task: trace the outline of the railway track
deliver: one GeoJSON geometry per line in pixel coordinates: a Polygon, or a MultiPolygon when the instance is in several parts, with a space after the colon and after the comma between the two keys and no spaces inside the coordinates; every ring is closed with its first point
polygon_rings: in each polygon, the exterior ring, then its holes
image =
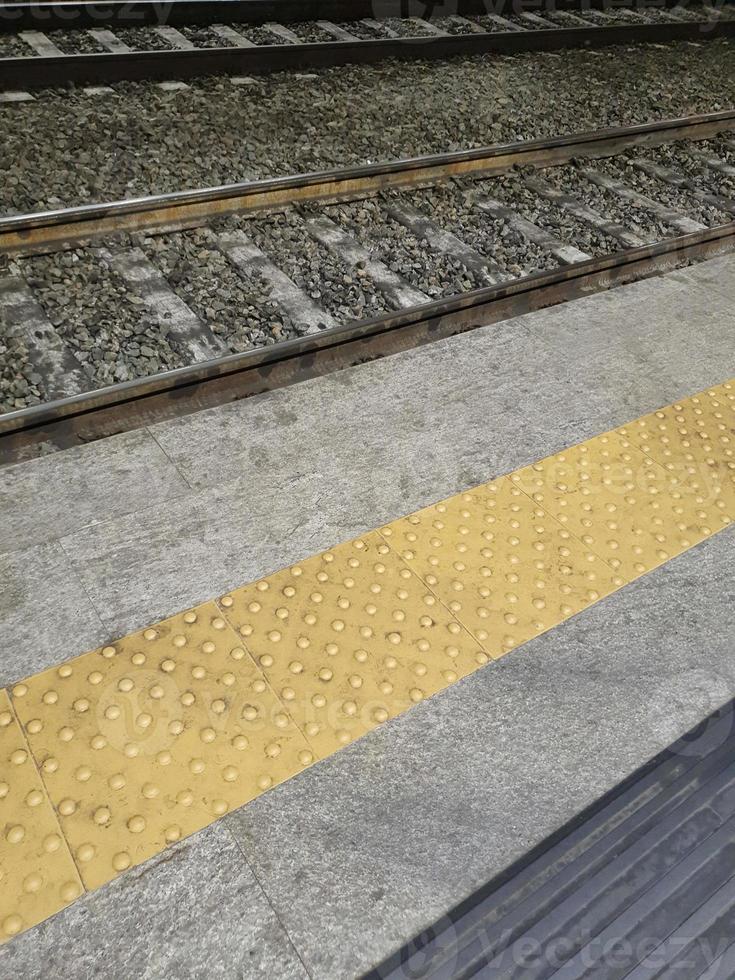
{"type": "MultiPolygon", "coordinates": [[[[206,19],[201,5],[176,2],[165,5],[167,23],[151,23],[153,7],[135,5],[103,7],[96,22],[85,4],[0,5],[0,100],[28,99],[33,88],[71,83],[101,85],[118,81],[148,79],[181,80],[199,75],[223,73],[248,74],[294,68],[305,69],[353,63],[372,63],[389,57],[433,59],[492,52],[501,53],[650,42],[690,41],[695,43],[733,35],[735,20],[729,7],[673,6],[664,9],[616,7],[613,11],[584,8],[583,13],[561,7],[541,14],[518,5],[502,12],[460,13],[426,18],[348,14],[349,6],[335,8],[346,20],[305,20],[252,22],[258,19],[237,0],[215,0],[206,19]]],[[[291,3],[283,11],[294,16],[291,3]]],[[[357,13],[367,14],[358,4],[357,13]]]]}
{"type": "Polygon", "coordinates": [[[7,339],[0,370],[6,396],[0,421],[0,462],[6,463],[269,389],[729,250],[735,242],[735,111],[726,111],[677,120],[368,166],[9,218],[0,221],[0,334],[7,339]]]}

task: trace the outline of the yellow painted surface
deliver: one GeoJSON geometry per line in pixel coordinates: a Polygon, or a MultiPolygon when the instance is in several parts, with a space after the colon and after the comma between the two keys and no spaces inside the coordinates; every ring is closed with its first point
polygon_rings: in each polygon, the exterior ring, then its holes
{"type": "Polygon", "coordinates": [[[93,889],[256,796],[264,790],[303,769],[313,760],[309,747],[214,604],[209,603],[31,678],[13,689],[13,701],[86,888],[93,889]]]}
{"type": "Polygon", "coordinates": [[[728,522],[724,500],[719,494],[700,493],[694,481],[684,472],[675,473],[668,471],[617,433],[608,433],[519,471],[511,477],[514,483],[554,517],[586,547],[598,555],[625,581],[631,581],[698,543],[728,522]]]}
{"type": "Polygon", "coordinates": [[[499,657],[590,605],[617,587],[610,567],[505,477],[429,507],[383,528],[381,533],[401,557],[475,636],[492,658],[499,657]]]}
{"type": "Polygon", "coordinates": [[[83,890],[73,861],[20,726],[13,712],[7,692],[0,691],[0,830],[0,937],[5,940],[52,915],[80,896],[83,890]]]}
{"type": "Polygon", "coordinates": [[[485,652],[428,587],[396,556],[376,531],[231,593],[221,600],[222,613],[232,622],[284,705],[322,758],[487,662],[485,652]]]}
{"type": "Polygon", "coordinates": [[[82,890],[95,888],[446,687],[551,628],[728,525],[735,517],[735,383],[728,382],[501,478],[458,495],[118,641],[18,683],[0,704],[0,831],[0,938],[6,939],[69,904],[82,890]]]}

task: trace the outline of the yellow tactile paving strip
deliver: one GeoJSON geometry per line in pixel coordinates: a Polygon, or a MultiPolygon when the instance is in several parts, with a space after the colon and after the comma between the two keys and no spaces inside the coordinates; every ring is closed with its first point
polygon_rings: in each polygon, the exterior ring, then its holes
{"type": "Polygon", "coordinates": [[[735,382],[728,382],[506,476],[439,503],[228,594],[16,684],[10,694],[0,691],[0,831],[0,938],[7,939],[62,908],[86,890],[101,885],[463,677],[558,624],[735,521],[735,382]]]}

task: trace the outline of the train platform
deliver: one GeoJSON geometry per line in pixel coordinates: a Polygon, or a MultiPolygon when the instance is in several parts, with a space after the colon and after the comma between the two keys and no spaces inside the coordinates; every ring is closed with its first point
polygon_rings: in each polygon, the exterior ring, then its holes
{"type": "Polygon", "coordinates": [[[0,976],[92,977],[103,967],[113,976],[346,978],[368,972],[735,695],[732,658],[735,489],[733,464],[735,257],[724,256],[278,390],[0,470],[0,658],[3,825],[0,976]]]}

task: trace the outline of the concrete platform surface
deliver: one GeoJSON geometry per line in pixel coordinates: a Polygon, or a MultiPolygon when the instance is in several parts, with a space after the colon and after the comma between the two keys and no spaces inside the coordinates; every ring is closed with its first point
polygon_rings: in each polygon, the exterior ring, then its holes
{"type": "MultiPolygon", "coordinates": [[[[0,471],[0,633],[3,685],[444,497],[513,469],[734,375],[735,259],[729,257],[537,313],[268,395],[0,471]]],[[[728,530],[420,706],[13,941],[0,950],[0,975],[50,976],[56,968],[66,976],[353,976],[369,968],[734,693],[729,640],[733,625],[733,532],[728,530]]]]}

